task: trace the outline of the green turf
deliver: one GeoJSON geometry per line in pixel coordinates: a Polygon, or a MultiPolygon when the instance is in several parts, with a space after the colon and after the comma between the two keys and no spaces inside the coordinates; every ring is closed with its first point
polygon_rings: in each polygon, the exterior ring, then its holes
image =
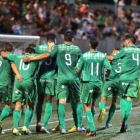
{"type": "MultiPolygon", "coordinates": [[[[111,123],[112,123],[113,127],[106,129],[105,130],[104,123],[104,122],[100,124],[100,123],[97,122],[98,116],[98,114],[99,112],[97,107],[97,113],[95,117],[95,124],[97,131],[97,136],[95,137],[87,137],[86,138],[85,133],[74,132],[76,133],[69,133],[65,135],[60,135],[58,131],[58,133],[42,134],[39,134],[35,133],[35,126],[30,127],[30,130],[33,132],[32,135],[26,136],[25,135],[19,136],[13,136],[11,132],[12,131],[6,131],[5,135],[0,135],[0,140],[24,140],[67,140],[93,140],[91,139],[100,140],[139,140],[140,138],[140,111],[140,107],[136,107],[132,109],[132,114],[129,121],[128,130],[126,133],[120,134],[119,132],[121,125],[122,120],[121,115],[119,110],[117,110],[117,111],[111,123]]],[[[66,128],[68,129],[72,127],[73,125],[73,120],[71,119],[72,117],[71,109],[69,104],[67,104],[66,113],[66,119],[68,119],[66,122],[66,128]]],[[[50,130],[55,127],[58,123],[53,121],[57,121],[56,106],[55,104],[54,106],[53,113],[50,121],[52,122],[48,125],[48,129],[50,130]]],[[[3,121],[3,129],[7,129],[12,128],[12,116],[11,114],[8,118],[3,121]]],[[[23,122],[24,115],[22,115],[20,122],[20,126],[22,126],[23,122]]],[[[84,116],[83,121],[83,125],[86,126],[86,120],[84,116]]],[[[36,120],[36,118],[34,118],[32,125],[35,124],[36,120]]],[[[105,119],[106,121],[107,114],[106,112],[105,119]]]]}

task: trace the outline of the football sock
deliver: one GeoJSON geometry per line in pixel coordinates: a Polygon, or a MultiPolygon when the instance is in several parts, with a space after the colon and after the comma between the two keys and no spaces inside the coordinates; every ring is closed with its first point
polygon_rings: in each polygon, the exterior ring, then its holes
{"type": "Polygon", "coordinates": [[[96,113],[95,109],[92,109],[91,111],[92,113],[94,119],[94,116],[96,113]]]}
{"type": "Polygon", "coordinates": [[[126,105],[126,100],[123,98],[121,98],[120,101],[120,105],[122,117],[124,120],[125,115],[126,105]]]}
{"type": "Polygon", "coordinates": [[[80,127],[82,127],[82,123],[83,113],[83,105],[81,103],[77,103],[77,113],[78,127],[82,128],[80,127]]]}
{"type": "Polygon", "coordinates": [[[14,110],[13,115],[13,120],[14,128],[18,129],[18,125],[21,115],[21,111],[19,110],[14,110]]]}
{"type": "Polygon", "coordinates": [[[41,118],[42,112],[43,101],[41,101],[39,100],[36,107],[36,113],[37,123],[40,123],[41,122],[41,118]]]}
{"type": "Polygon", "coordinates": [[[32,114],[32,109],[31,109],[27,107],[25,111],[24,124],[25,127],[26,125],[27,129],[30,123],[30,119],[32,114]]]}
{"type": "Polygon", "coordinates": [[[31,113],[29,120],[29,123],[28,128],[30,126],[34,117],[35,112],[32,108],[31,113]]]}
{"type": "Polygon", "coordinates": [[[130,101],[126,100],[126,105],[125,118],[125,120],[126,124],[128,120],[131,113],[132,105],[132,101],[130,101]]]}
{"type": "Polygon", "coordinates": [[[5,119],[9,114],[11,110],[9,107],[4,107],[1,113],[0,118],[1,121],[5,119]]]}
{"type": "Polygon", "coordinates": [[[116,109],[116,105],[114,104],[112,104],[109,110],[108,117],[107,121],[105,122],[109,124],[114,114],[116,109]]]}
{"type": "Polygon", "coordinates": [[[72,113],[75,126],[78,127],[77,112],[76,107],[77,106],[76,102],[71,102],[71,107],[73,112],[72,113]]]}
{"type": "Polygon", "coordinates": [[[102,101],[100,101],[99,104],[99,110],[102,111],[105,107],[105,103],[102,101]]]}
{"type": "Polygon", "coordinates": [[[65,129],[65,105],[60,103],[59,102],[58,108],[58,112],[59,118],[61,129],[65,129]]]}
{"type": "Polygon", "coordinates": [[[87,120],[90,130],[90,131],[94,131],[95,129],[94,121],[93,120],[93,116],[91,111],[86,111],[86,116],[87,120]]]}
{"type": "Polygon", "coordinates": [[[49,103],[46,103],[45,113],[44,118],[44,122],[43,127],[46,128],[50,119],[52,112],[52,103],[48,102],[49,103]]]}

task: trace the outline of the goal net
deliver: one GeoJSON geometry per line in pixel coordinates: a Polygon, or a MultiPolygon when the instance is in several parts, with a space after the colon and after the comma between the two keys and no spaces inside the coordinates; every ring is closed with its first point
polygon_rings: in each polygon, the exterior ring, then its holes
{"type": "Polygon", "coordinates": [[[3,44],[6,42],[10,42],[12,43],[14,47],[14,52],[12,53],[17,54],[22,54],[22,50],[26,48],[29,44],[33,44],[38,45],[40,41],[40,37],[38,36],[28,36],[14,35],[6,35],[0,34],[0,50],[3,48],[3,44]]]}

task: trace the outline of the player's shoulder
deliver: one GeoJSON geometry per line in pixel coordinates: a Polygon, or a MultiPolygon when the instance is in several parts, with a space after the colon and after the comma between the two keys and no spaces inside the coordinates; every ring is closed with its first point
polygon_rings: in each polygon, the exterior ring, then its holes
{"type": "Polygon", "coordinates": [[[39,47],[39,49],[48,47],[48,43],[44,44],[42,44],[35,47],[35,49],[38,49],[39,47]]]}
{"type": "Polygon", "coordinates": [[[65,48],[64,49],[66,48],[75,49],[79,50],[80,49],[77,45],[71,44],[66,44],[62,43],[64,44],[55,45],[59,48],[61,49],[65,48]]]}
{"type": "Polygon", "coordinates": [[[91,52],[89,51],[87,52],[86,52],[82,54],[83,56],[84,57],[85,57],[91,54],[91,52]]]}

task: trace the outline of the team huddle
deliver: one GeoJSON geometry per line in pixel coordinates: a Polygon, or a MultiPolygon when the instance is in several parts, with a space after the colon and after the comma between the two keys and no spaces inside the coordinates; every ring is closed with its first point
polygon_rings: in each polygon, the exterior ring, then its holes
{"type": "Polygon", "coordinates": [[[100,113],[98,117],[99,124],[103,121],[105,112],[105,105],[108,97],[112,97],[112,103],[108,113],[108,117],[105,126],[110,127],[112,126],[110,122],[116,110],[116,101],[120,96],[120,103],[122,118],[122,125],[120,131],[122,133],[126,131],[129,117],[131,113],[133,98],[137,98],[138,91],[140,56],[140,49],[135,46],[136,38],[131,35],[126,35],[124,41],[124,48],[121,49],[115,48],[110,56],[106,56],[103,52],[97,51],[98,41],[95,37],[89,40],[89,51],[83,54],[82,53],[79,47],[73,44],[74,33],[70,30],[67,30],[64,35],[64,44],[55,45],[56,39],[54,34],[49,34],[47,37],[47,44],[39,45],[30,44],[25,50],[22,55],[12,54],[13,46],[10,42],[6,42],[2,51],[1,50],[0,65],[0,101],[4,101],[4,107],[0,115],[0,133],[3,134],[2,125],[3,120],[9,115],[10,111],[11,102],[13,102],[15,106],[13,114],[13,128],[12,133],[17,136],[21,135],[18,127],[21,115],[21,109],[22,105],[26,105],[26,108],[24,118],[24,123],[22,129],[22,134],[29,135],[31,132],[28,127],[31,125],[35,112],[37,117],[36,132],[41,133],[50,133],[47,129],[48,124],[52,114],[52,99],[56,96],[58,109],[57,109],[59,124],[51,131],[60,131],[60,134],[66,134],[65,119],[65,106],[67,102],[71,104],[73,119],[75,126],[68,130],[68,132],[86,132],[86,136],[96,136],[96,130],[94,122],[95,108],[95,101],[101,96],[101,100],[99,103],[99,107],[100,113]],[[83,114],[83,110],[85,110],[87,122],[86,128],[84,128],[82,124],[83,114]],[[41,121],[43,104],[44,100],[46,102],[43,123],[41,121]],[[13,88],[11,88],[13,74],[15,75],[13,88]]]}

